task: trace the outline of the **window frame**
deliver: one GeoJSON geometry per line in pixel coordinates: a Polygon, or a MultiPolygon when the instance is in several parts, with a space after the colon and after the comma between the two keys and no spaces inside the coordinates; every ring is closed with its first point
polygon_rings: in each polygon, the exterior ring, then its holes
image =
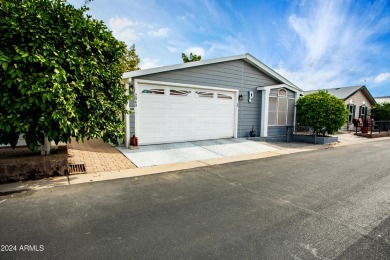
{"type": "MultiPolygon", "coordinates": [[[[290,102],[294,102],[294,109],[295,111],[295,98],[292,98],[288,97],[288,92],[286,89],[282,88],[280,89],[279,89],[276,95],[271,95],[267,98],[276,98],[276,111],[271,111],[269,106],[268,109],[268,126],[286,126],[290,125],[289,122],[288,117],[291,113],[290,109],[289,108],[290,102]],[[284,111],[280,111],[280,102],[281,98],[286,100],[285,109],[284,111]],[[270,112],[275,114],[275,119],[274,124],[270,124],[270,112]],[[279,124],[279,117],[280,113],[283,113],[284,121],[283,119],[284,123],[283,124],[279,124]]],[[[269,99],[269,104],[271,103],[269,99]]],[[[293,114],[295,112],[293,111],[292,111],[293,114]]]]}

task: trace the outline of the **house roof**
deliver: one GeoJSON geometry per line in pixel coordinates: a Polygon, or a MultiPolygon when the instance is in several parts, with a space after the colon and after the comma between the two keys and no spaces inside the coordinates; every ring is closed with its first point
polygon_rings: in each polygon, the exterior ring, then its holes
{"type": "MultiPolygon", "coordinates": [[[[324,90],[340,99],[345,100],[352,96],[357,92],[361,90],[367,98],[371,103],[371,104],[375,104],[376,102],[368,90],[365,85],[359,85],[357,86],[353,86],[337,88],[324,89],[324,90]]],[[[309,94],[317,91],[319,90],[308,90],[310,91],[305,91],[305,94],[309,94]]]]}
{"type": "Polygon", "coordinates": [[[376,102],[379,103],[383,103],[385,102],[390,103],[390,96],[384,96],[380,97],[375,97],[376,102]]]}
{"type": "Polygon", "coordinates": [[[298,87],[276,72],[249,54],[248,53],[240,55],[226,57],[201,61],[191,62],[174,65],[160,67],[149,69],[127,72],[125,72],[122,77],[122,79],[132,78],[140,76],[158,73],[169,71],[177,70],[194,67],[213,64],[230,61],[239,60],[243,60],[247,62],[266,74],[273,78],[278,80],[283,83],[300,92],[304,91],[298,87]]]}

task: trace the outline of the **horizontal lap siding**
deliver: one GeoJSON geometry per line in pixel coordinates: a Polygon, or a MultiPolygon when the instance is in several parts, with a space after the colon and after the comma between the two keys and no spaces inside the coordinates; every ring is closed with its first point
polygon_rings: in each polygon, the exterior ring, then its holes
{"type": "Polygon", "coordinates": [[[285,126],[269,126],[268,129],[268,136],[277,136],[286,135],[287,131],[287,127],[285,126]]]}
{"type": "Polygon", "coordinates": [[[257,91],[257,87],[271,85],[281,83],[274,80],[251,65],[244,61],[232,61],[177,70],[136,77],[139,79],[195,85],[234,89],[239,89],[239,94],[243,95],[244,100],[239,102],[238,115],[238,126],[237,137],[248,137],[253,125],[259,136],[261,119],[260,115],[261,101],[261,92],[257,91]],[[254,95],[251,103],[248,103],[248,91],[253,91],[254,95]]]}

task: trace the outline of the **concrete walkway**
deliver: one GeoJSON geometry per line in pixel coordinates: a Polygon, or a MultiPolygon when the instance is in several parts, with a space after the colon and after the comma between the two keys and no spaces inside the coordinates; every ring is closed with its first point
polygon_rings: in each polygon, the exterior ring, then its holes
{"type": "MultiPolygon", "coordinates": [[[[156,174],[166,172],[182,170],[186,170],[199,167],[210,166],[233,162],[258,159],[284,155],[288,154],[311,151],[330,148],[331,147],[339,147],[349,145],[354,145],[363,144],[363,143],[390,139],[390,137],[388,137],[377,139],[371,139],[355,136],[351,133],[338,135],[339,139],[339,143],[328,145],[315,145],[300,143],[268,143],[266,144],[275,148],[275,150],[251,154],[233,156],[229,156],[188,162],[184,162],[155,166],[149,166],[140,168],[124,169],[84,174],[72,175],[68,177],[64,176],[57,177],[40,180],[14,183],[0,184],[0,193],[15,192],[27,190],[35,190],[45,188],[53,188],[57,186],[60,186],[90,182],[133,177],[137,177],[145,175],[156,174]]],[[[117,153],[124,157],[118,150],[117,153]]],[[[356,149],[360,149],[358,145],[356,149]]],[[[112,147],[113,149],[117,150],[116,148],[112,147]]]]}
{"type": "Polygon", "coordinates": [[[135,150],[131,150],[124,147],[118,147],[119,150],[131,161],[138,167],[142,167],[177,163],[184,162],[197,161],[211,159],[260,153],[278,150],[264,142],[256,142],[241,138],[236,139],[230,138],[228,139],[223,139],[199,141],[154,145],[141,146],[140,149],[135,150]]]}

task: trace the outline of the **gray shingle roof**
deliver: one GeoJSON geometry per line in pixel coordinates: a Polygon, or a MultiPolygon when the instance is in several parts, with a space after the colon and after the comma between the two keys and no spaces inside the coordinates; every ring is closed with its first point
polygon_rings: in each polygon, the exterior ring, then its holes
{"type": "MultiPolygon", "coordinates": [[[[326,90],[331,94],[337,97],[337,98],[345,100],[346,99],[353,94],[363,87],[365,87],[364,85],[360,85],[358,86],[353,86],[337,88],[325,89],[323,90],[326,90]]],[[[310,91],[305,91],[305,94],[309,94],[317,91],[319,90],[308,90],[310,91]]]]}

